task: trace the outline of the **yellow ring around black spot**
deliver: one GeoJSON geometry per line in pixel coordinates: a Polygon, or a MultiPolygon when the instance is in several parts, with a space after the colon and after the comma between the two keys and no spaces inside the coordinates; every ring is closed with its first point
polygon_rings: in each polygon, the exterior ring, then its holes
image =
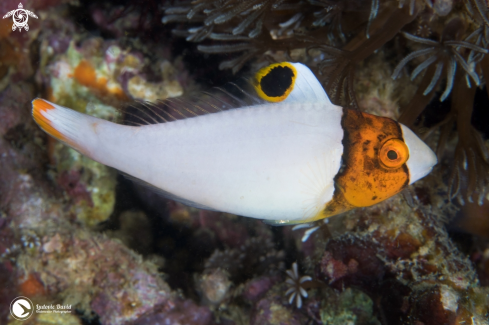
{"type": "Polygon", "coordinates": [[[285,100],[293,90],[297,76],[297,71],[291,63],[287,62],[278,63],[272,64],[259,70],[255,75],[253,82],[254,87],[258,95],[263,99],[270,102],[279,102],[285,100]]]}

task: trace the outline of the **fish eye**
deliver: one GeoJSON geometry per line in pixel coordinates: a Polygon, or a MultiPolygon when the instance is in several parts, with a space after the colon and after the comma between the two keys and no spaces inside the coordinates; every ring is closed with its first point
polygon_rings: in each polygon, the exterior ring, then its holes
{"type": "Polygon", "coordinates": [[[287,62],[283,62],[270,65],[259,70],[255,75],[253,83],[258,95],[264,100],[272,102],[279,102],[285,100],[293,89],[297,75],[297,71],[293,65],[287,62]]]}
{"type": "Polygon", "coordinates": [[[396,160],[398,157],[397,152],[394,150],[389,150],[387,153],[387,155],[388,159],[392,160],[396,160]]]}
{"type": "Polygon", "coordinates": [[[390,168],[397,168],[401,166],[406,162],[409,157],[409,151],[406,145],[403,140],[397,139],[388,139],[382,146],[379,153],[379,157],[381,162],[385,167],[390,168]]]}

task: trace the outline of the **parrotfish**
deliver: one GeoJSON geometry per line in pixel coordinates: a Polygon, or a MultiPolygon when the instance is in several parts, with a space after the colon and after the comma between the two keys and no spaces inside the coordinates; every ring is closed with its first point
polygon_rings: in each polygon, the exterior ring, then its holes
{"type": "Polygon", "coordinates": [[[275,224],[292,224],[309,222],[332,216],[355,208],[371,206],[398,193],[409,185],[428,174],[437,162],[434,152],[407,127],[387,117],[382,117],[334,105],[313,73],[304,64],[284,62],[270,65],[258,71],[251,79],[246,90],[235,84],[236,93],[221,89],[220,95],[203,94],[203,99],[196,101],[184,100],[172,101],[175,106],[169,111],[163,103],[151,105],[142,103],[136,112],[142,114],[138,126],[118,124],[83,114],[39,98],[32,100],[32,114],[35,121],[45,132],[92,159],[116,169],[149,186],[156,188],[165,196],[195,207],[262,219],[275,224]],[[181,119],[174,118],[179,114],[187,118],[181,119]]]}

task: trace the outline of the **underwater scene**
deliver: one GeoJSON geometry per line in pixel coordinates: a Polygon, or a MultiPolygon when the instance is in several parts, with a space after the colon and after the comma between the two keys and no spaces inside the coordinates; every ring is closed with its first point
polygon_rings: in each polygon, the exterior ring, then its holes
{"type": "Polygon", "coordinates": [[[174,325],[489,325],[489,3],[485,0],[77,0],[0,0],[0,259],[0,324],[79,325],[157,324],[174,325]]]}

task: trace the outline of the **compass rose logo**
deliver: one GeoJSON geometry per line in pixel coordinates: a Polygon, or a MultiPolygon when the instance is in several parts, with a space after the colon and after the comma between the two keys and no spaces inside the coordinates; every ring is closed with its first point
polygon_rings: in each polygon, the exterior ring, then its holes
{"type": "Polygon", "coordinates": [[[14,31],[18,28],[20,32],[24,27],[27,32],[29,29],[29,27],[27,23],[28,21],[28,17],[30,16],[37,19],[39,17],[32,12],[28,10],[23,9],[23,5],[19,2],[18,8],[9,12],[5,15],[4,14],[3,19],[7,18],[11,16],[12,16],[13,20],[12,30],[14,31]]]}

